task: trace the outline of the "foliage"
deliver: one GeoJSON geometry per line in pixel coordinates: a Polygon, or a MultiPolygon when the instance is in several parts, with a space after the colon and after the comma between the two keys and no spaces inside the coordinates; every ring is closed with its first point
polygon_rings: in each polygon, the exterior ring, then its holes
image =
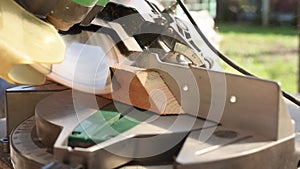
{"type": "MultiPolygon", "coordinates": [[[[298,65],[298,42],[297,29],[293,27],[263,27],[250,25],[228,24],[218,24],[218,29],[219,33],[222,37],[222,41],[220,45],[221,51],[235,61],[240,65],[260,77],[281,82],[283,89],[294,93],[297,91],[297,81],[298,73],[297,75],[298,65]]],[[[233,69],[223,63],[223,66],[226,71],[236,73],[233,69]]]]}

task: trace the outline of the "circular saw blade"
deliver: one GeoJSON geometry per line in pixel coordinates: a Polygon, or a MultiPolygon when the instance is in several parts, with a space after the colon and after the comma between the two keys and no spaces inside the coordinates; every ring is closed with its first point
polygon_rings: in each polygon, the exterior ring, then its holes
{"type": "Polygon", "coordinates": [[[62,37],[67,45],[65,58],[63,62],[59,64],[45,65],[33,65],[34,68],[47,75],[48,78],[53,80],[59,83],[74,89],[85,92],[90,93],[100,94],[107,93],[111,92],[111,88],[110,73],[109,67],[114,64],[120,62],[122,55],[109,35],[98,32],[92,32],[82,31],[80,34],[64,35],[62,37]]]}

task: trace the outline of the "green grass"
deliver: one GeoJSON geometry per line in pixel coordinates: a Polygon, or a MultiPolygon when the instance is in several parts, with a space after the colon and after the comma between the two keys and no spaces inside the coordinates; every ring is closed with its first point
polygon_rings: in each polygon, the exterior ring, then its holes
{"type": "MultiPolygon", "coordinates": [[[[265,27],[249,25],[245,24],[241,25],[235,24],[217,24],[218,31],[222,38],[220,45],[220,49],[222,52],[247,70],[263,78],[278,81],[281,83],[283,89],[293,93],[297,92],[298,52],[298,42],[297,29],[294,27],[265,27]]],[[[237,73],[237,72],[222,62],[225,71],[233,73],[237,73]]]]}

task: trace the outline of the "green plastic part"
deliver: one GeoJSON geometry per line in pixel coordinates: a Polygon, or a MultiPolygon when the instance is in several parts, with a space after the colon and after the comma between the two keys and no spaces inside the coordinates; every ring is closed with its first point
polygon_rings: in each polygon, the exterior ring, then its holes
{"type": "Polygon", "coordinates": [[[154,114],[148,112],[146,113],[140,112],[136,112],[136,110],[132,110],[132,107],[124,104],[118,104],[118,109],[125,111],[122,113],[128,113],[128,115],[122,116],[118,111],[114,104],[109,104],[101,109],[85,120],[73,130],[72,134],[69,137],[69,146],[76,147],[88,147],[105,141],[127,131],[132,128],[139,124],[154,114]]]}
{"type": "Polygon", "coordinates": [[[86,7],[90,7],[94,6],[97,2],[99,0],[72,0],[73,2],[86,7]]]}
{"type": "Polygon", "coordinates": [[[120,113],[111,111],[112,112],[106,111],[99,111],[94,114],[84,121],[74,129],[72,133],[69,137],[69,139],[71,143],[76,145],[78,143],[90,144],[100,142],[106,140],[103,138],[99,138],[97,133],[98,133],[104,128],[110,128],[106,126],[110,126],[112,124],[120,118],[120,113]]]}
{"type": "Polygon", "coordinates": [[[106,6],[106,4],[110,1],[108,0],[98,0],[97,5],[102,6],[106,6]]]}

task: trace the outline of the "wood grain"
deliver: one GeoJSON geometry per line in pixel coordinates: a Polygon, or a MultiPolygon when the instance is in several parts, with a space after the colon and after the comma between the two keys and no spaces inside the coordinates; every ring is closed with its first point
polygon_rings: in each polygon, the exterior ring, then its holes
{"type": "Polygon", "coordinates": [[[113,77],[112,80],[113,90],[112,94],[102,95],[103,97],[111,99],[125,103],[142,109],[151,111],[160,114],[164,115],[171,114],[182,114],[183,112],[182,108],[165,83],[158,73],[154,71],[137,68],[132,66],[116,64],[117,65],[112,66],[111,69],[113,77]]]}

